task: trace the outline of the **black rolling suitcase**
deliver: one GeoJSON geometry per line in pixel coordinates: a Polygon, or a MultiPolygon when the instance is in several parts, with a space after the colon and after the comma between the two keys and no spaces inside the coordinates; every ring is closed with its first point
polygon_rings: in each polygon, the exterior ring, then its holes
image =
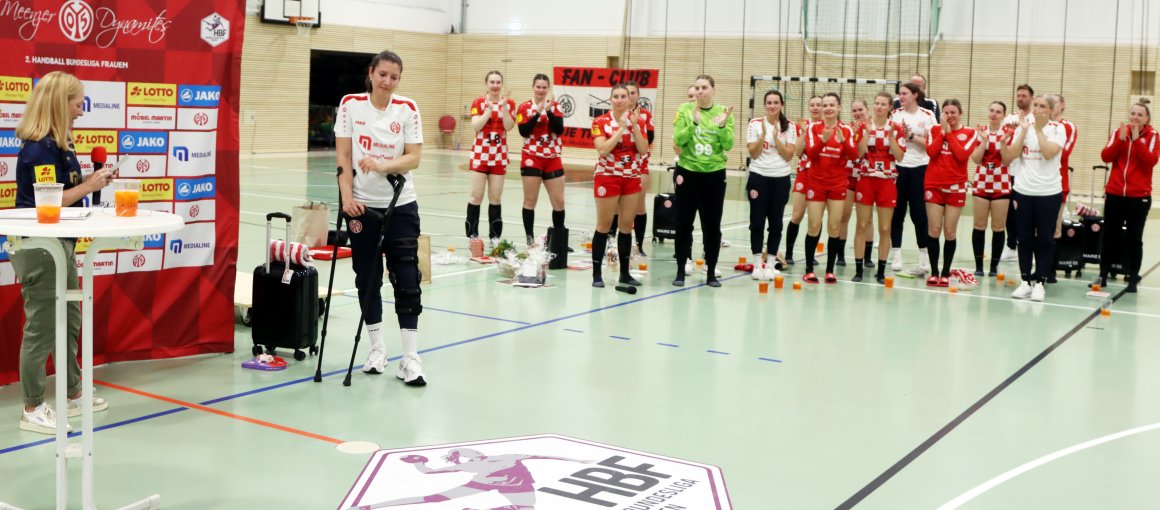
{"type": "Polygon", "coordinates": [[[1056,269],[1064,271],[1066,277],[1070,278],[1073,271],[1076,277],[1080,278],[1086,263],[1086,244],[1085,240],[1087,231],[1083,223],[1064,220],[1061,229],[1062,234],[1056,246],[1057,254],[1056,269]]]}
{"type": "MultiPolygon", "coordinates": [[[[654,196],[654,203],[652,219],[652,242],[656,243],[661,242],[666,239],[675,240],[677,229],[678,218],[675,193],[670,191],[666,193],[660,193],[654,196]]],[[[671,175],[669,181],[672,182],[671,175]]]]}
{"type": "Polygon", "coordinates": [[[317,354],[319,307],[319,284],[317,270],[313,267],[304,267],[289,263],[290,216],[283,213],[269,213],[267,217],[266,244],[266,263],[255,268],[252,287],[253,305],[251,311],[252,324],[253,352],[255,356],[262,353],[264,346],[266,353],[273,354],[277,348],[293,349],[295,359],[300,361],[306,358],[305,348],[312,354],[317,354]],[[286,222],[287,251],[285,258],[286,262],[272,262],[269,248],[273,218],[283,218],[286,222]]]}

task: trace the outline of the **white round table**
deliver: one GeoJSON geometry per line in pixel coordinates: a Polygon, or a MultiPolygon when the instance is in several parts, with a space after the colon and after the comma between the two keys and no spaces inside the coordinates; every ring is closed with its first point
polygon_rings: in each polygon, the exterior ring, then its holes
{"type": "MultiPolygon", "coordinates": [[[[62,209],[62,220],[55,224],[40,224],[34,219],[19,219],[0,215],[0,234],[9,236],[12,251],[27,249],[45,249],[51,254],[56,266],[56,340],[54,360],[57,375],[55,393],[58,424],[56,435],[57,456],[56,467],[56,508],[65,509],[68,502],[68,458],[82,457],[82,491],[83,509],[96,509],[93,497],[93,418],[92,413],[93,383],[92,348],[93,314],[93,259],[101,250],[118,249],[140,250],[144,247],[144,235],[172,232],[183,228],[184,220],[175,214],[139,209],[136,217],[117,217],[112,208],[85,209],[91,213],[85,219],[64,219],[63,215],[74,211],[62,209]],[[67,387],[66,368],[67,351],[67,301],[82,301],[82,335],[80,349],[82,353],[82,442],[70,444],[67,439],[67,387]],[[94,238],[85,254],[81,277],[81,291],[67,291],[66,257],[60,238],[94,238]]],[[[126,506],[121,510],[159,508],[159,495],[153,496],[126,506]]],[[[24,213],[20,210],[6,213],[24,213]]]]}

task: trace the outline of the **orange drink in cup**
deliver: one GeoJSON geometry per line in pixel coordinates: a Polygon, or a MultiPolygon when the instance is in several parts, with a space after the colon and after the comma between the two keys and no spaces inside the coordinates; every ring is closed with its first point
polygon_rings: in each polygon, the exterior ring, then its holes
{"type": "Polygon", "coordinates": [[[769,282],[767,281],[760,281],[758,285],[758,289],[760,294],[767,294],[768,292],[769,286],[769,282]]]}
{"type": "Polygon", "coordinates": [[[784,286],[784,277],[781,275],[776,275],[774,278],[774,285],[775,289],[782,289],[784,286]]]}
{"type": "Polygon", "coordinates": [[[60,222],[60,215],[63,197],[63,184],[57,183],[34,183],[34,196],[36,208],[36,214],[38,223],[49,224],[60,222]]]}
{"type": "Polygon", "coordinates": [[[116,216],[125,217],[133,217],[137,215],[137,211],[140,191],[140,181],[135,179],[116,179],[113,183],[114,187],[115,203],[115,212],[116,216]]]}
{"type": "Polygon", "coordinates": [[[884,279],[884,284],[885,288],[890,289],[894,288],[894,277],[892,276],[886,276],[884,279]]]}

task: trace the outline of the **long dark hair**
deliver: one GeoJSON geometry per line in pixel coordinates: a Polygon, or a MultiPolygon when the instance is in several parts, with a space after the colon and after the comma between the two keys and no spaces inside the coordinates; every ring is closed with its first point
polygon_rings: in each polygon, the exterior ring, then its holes
{"type": "Polygon", "coordinates": [[[779,113],[779,117],[778,122],[780,131],[784,132],[788,130],[790,124],[785,114],[785,102],[783,94],[776,89],[770,89],[765,94],[763,100],[763,105],[770,95],[775,95],[778,97],[782,107],[779,113]]]}
{"type": "Polygon", "coordinates": [[[920,106],[925,102],[926,98],[925,94],[917,84],[907,82],[901,85],[901,87],[905,88],[917,96],[916,103],[920,106]]]}
{"type": "MultiPolygon", "coordinates": [[[[539,73],[541,74],[536,74],[533,79],[533,85],[538,81],[542,80],[548,82],[549,86],[551,85],[551,81],[549,77],[545,74],[539,73]]],[[[502,74],[501,77],[502,79],[502,74]]]]}
{"type": "Polygon", "coordinates": [[[403,62],[400,56],[394,52],[388,50],[380,53],[373,57],[367,69],[367,76],[365,80],[365,86],[368,94],[373,92],[373,87],[369,76],[377,67],[382,61],[392,62],[398,65],[401,74],[403,70],[403,62]]]}

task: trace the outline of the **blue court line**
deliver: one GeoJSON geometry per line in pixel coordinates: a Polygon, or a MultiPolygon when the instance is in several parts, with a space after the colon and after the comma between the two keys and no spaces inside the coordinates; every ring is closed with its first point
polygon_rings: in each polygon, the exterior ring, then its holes
{"type": "Polygon", "coordinates": [[[724,355],[730,355],[730,353],[721,351],[713,350],[707,350],[706,352],[715,354],[724,355]]]}
{"type": "Polygon", "coordinates": [[[677,348],[679,347],[679,345],[666,343],[657,342],[656,344],[659,345],[668,347],[677,348]]]}
{"type": "Polygon", "coordinates": [[[758,360],[770,362],[781,363],[783,362],[780,360],[768,358],[760,357],[759,356],[758,360]]]}
{"type": "MultiPolygon", "coordinates": [[[[423,354],[470,343],[559,322],[673,294],[687,291],[706,286],[703,282],[702,284],[679,288],[655,295],[637,298],[619,303],[537,323],[527,324],[520,327],[480,336],[431,348],[420,350],[418,354],[423,354]]],[[[303,378],[198,403],[206,406],[297,384],[313,380],[313,375],[303,378]]],[[[118,427],[186,410],[189,408],[175,408],[169,410],[95,428],[94,432],[118,427]]],[[[49,439],[14,446],[0,450],[0,455],[34,446],[50,443],[56,439],[49,439]]],[[[323,377],[346,373],[345,368],[324,373],[323,377]]],[[[745,273],[720,279],[725,281],[745,276],[745,273]]],[[[397,361],[402,356],[394,356],[387,361],[397,361]]],[[[353,370],[360,370],[363,365],[356,365],[353,370]]],[[[666,344],[676,348],[676,345],[666,344]]]]}
{"type": "Polygon", "coordinates": [[[609,338],[627,341],[631,340],[631,338],[627,337],[611,335],[610,334],[609,338]]]}
{"type": "MultiPolygon", "coordinates": [[[[104,430],[114,428],[179,412],[189,410],[184,407],[179,407],[122,421],[100,426],[94,428],[94,433],[104,430]]],[[[51,438],[18,445],[3,449],[0,449],[0,455],[55,442],[55,436],[51,438]]],[[[81,432],[70,432],[66,437],[73,438],[81,436],[81,432]]]]}
{"type": "Polygon", "coordinates": [[[566,329],[562,329],[565,331],[577,333],[584,333],[584,331],[572,329],[564,328],[566,329]]]}

